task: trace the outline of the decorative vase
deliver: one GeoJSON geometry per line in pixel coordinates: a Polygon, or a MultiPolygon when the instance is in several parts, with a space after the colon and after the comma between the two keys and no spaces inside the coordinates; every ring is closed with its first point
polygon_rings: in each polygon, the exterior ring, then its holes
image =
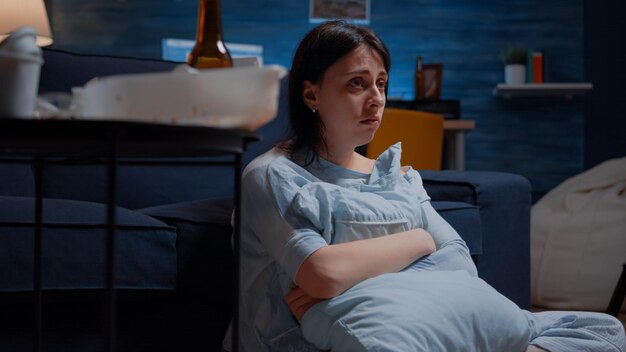
{"type": "Polygon", "coordinates": [[[524,84],[526,81],[526,66],[521,64],[509,64],[505,65],[505,69],[504,73],[505,77],[505,84],[524,84]]]}

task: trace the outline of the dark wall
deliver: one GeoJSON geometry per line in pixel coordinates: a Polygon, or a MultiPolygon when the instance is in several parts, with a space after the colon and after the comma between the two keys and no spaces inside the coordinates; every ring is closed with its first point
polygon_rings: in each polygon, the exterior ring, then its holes
{"type": "MultiPolygon", "coordinates": [[[[442,98],[461,100],[462,118],[475,119],[477,128],[467,136],[466,163],[467,169],[504,171],[524,175],[531,181],[536,197],[583,170],[584,107],[581,99],[567,100],[560,98],[515,100],[507,101],[493,97],[495,85],[503,81],[503,68],[499,58],[500,50],[514,42],[545,53],[546,82],[578,82],[583,80],[583,0],[489,0],[480,2],[440,0],[403,0],[385,1],[371,0],[371,26],[387,42],[392,55],[392,68],[389,93],[394,98],[413,99],[413,75],[416,55],[422,56],[425,62],[440,62],[444,64],[442,98]]],[[[77,52],[110,54],[159,58],[161,39],[165,37],[194,39],[198,0],[47,0],[55,39],[53,47],[77,52]]],[[[314,25],[308,22],[309,2],[305,0],[222,0],[223,34],[227,42],[258,44],[263,46],[265,63],[289,66],[296,43],[314,25]]]]}
{"type": "Polygon", "coordinates": [[[626,3],[622,0],[610,0],[601,2],[584,0],[584,63],[586,80],[593,83],[594,89],[587,97],[585,111],[584,163],[586,170],[608,159],[626,156],[626,68],[626,23],[625,19],[626,9],[626,3]]]}

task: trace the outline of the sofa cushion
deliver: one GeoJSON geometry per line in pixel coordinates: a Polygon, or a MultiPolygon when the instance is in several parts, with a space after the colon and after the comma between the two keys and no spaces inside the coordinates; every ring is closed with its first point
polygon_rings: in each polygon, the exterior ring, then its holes
{"type": "Polygon", "coordinates": [[[7,196],[22,196],[26,197],[34,195],[34,177],[31,165],[17,164],[0,164],[0,184],[0,195],[7,196]]]}
{"type": "Polygon", "coordinates": [[[196,293],[200,292],[224,295],[229,299],[231,290],[223,290],[216,292],[211,292],[215,282],[230,282],[232,271],[232,253],[231,238],[232,234],[231,219],[233,203],[231,198],[211,198],[202,200],[176,203],[140,209],[137,212],[156,218],[176,228],[177,232],[176,246],[178,251],[178,288],[180,293],[196,293]]]}
{"type": "MultiPolygon", "coordinates": [[[[179,322],[183,326],[194,320],[196,326],[203,327],[196,334],[217,342],[216,350],[218,351],[232,315],[232,276],[233,262],[231,240],[232,234],[231,219],[233,203],[231,198],[213,198],[201,200],[177,203],[140,209],[139,212],[159,219],[175,227],[177,231],[178,269],[177,294],[184,299],[185,304],[180,310],[186,310],[184,321],[179,322]]],[[[190,346],[194,344],[186,341],[190,346]]]]}
{"type": "Polygon", "coordinates": [[[476,256],[482,254],[482,237],[480,216],[478,207],[463,202],[441,201],[433,201],[432,204],[436,211],[456,230],[466,243],[472,256],[476,256]]]}
{"type": "Polygon", "coordinates": [[[475,205],[477,201],[477,197],[475,188],[475,184],[464,179],[463,175],[459,175],[455,172],[450,173],[446,170],[440,171],[421,170],[420,173],[422,177],[424,186],[433,201],[445,200],[448,201],[456,201],[475,205]]]}
{"type": "MultiPolygon", "coordinates": [[[[171,204],[194,199],[224,196],[232,194],[234,175],[232,169],[221,167],[177,166],[144,166],[120,165],[117,170],[118,205],[128,209],[135,209],[164,204],[171,204]]],[[[106,201],[107,179],[106,166],[94,165],[52,165],[45,168],[43,176],[43,190],[45,198],[54,198],[73,199],[94,202],[102,202],[106,201]]]]}
{"type": "MultiPolygon", "coordinates": [[[[105,287],[107,229],[106,220],[106,205],[88,202],[57,199],[43,199],[43,229],[42,233],[43,259],[42,288],[47,289],[96,289],[105,287]]],[[[131,289],[175,289],[176,279],[176,234],[174,228],[158,220],[137,212],[117,207],[116,255],[117,259],[116,274],[116,287],[131,289]]],[[[27,291],[33,289],[34,227],[34,198],[2,196],[0,200],[0,264],[0,291],[27,291]]]]}

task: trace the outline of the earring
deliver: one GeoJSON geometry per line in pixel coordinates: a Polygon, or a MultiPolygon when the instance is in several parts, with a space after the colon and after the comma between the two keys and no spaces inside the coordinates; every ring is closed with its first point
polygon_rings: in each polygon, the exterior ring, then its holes
{"type": "Polygon", "coordinates": [[[317,111],[318,110],[314,107],[311,107],[311,111],[315,114],[317,111]]]}

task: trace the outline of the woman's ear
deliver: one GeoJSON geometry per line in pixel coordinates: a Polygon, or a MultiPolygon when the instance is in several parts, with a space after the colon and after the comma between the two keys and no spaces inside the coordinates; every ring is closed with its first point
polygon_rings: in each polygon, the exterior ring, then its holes
{"type": "Polygon", "coordinates": [[[307,80],[303,80],[303,99],[305,103],[309,108],[313,109],[317,109],[317,85],[314,84],[307,80]]]}

